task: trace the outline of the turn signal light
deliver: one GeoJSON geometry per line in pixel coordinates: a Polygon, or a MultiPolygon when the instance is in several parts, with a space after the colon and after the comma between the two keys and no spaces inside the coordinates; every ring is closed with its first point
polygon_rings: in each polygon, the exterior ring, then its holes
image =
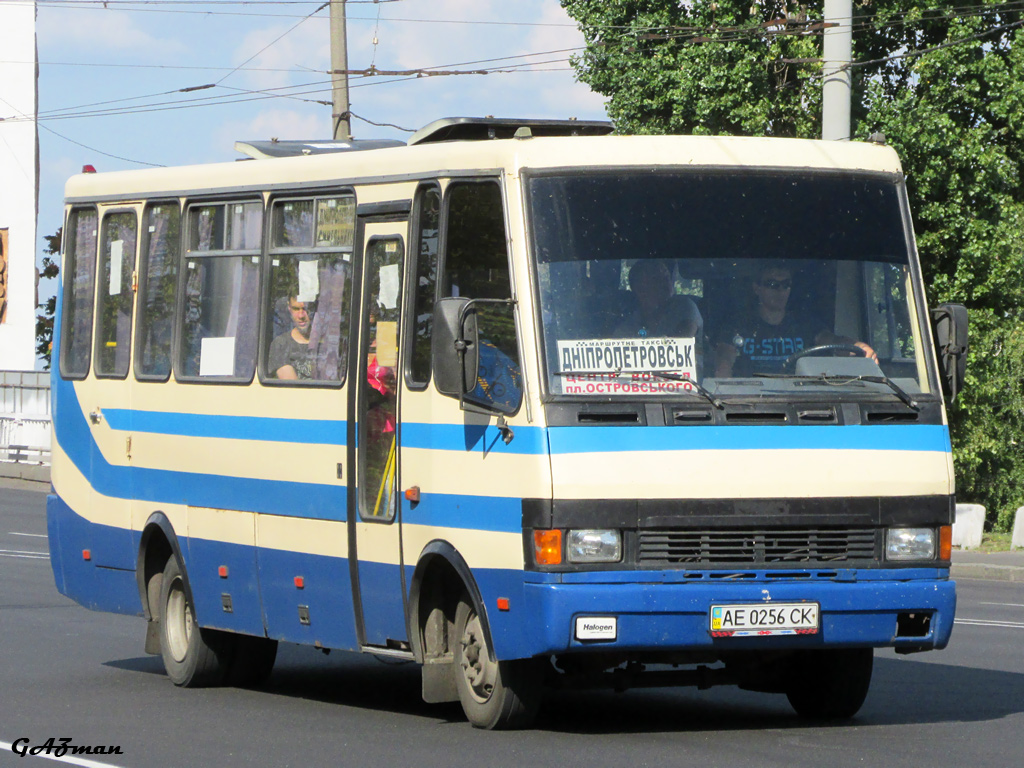
{"type": "Polygon", "coordinates": [[[539,565],[558,565],[562,563],[562,530],[534,530],[535,562],[539,565]]]}
{"type": "Polygon", "coordinates": [[[952,549],[952,526],[949,525],[945,526],[941,526],[939,530],[939,560],[950,560],[952,549]]]}

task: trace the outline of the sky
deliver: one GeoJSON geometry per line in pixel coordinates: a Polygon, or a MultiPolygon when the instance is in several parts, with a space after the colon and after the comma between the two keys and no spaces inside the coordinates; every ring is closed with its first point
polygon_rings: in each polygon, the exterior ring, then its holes
{"type": "MultiPolygon", "coordinates": [[[[86,0],[38,0],[40,185],[39,240],[61,226],[63,182],[88,164],[103,171],[235,160],[235,140],[330,138],[331,107],[314,102],[331,100],[328,70],[330,66],[329,11],[321,3],[290,0],[267,2],[168,0],[90,2],[86,0]],[[213,84],[204,90],[180,91],[213,84]]],[[[348,68],[387,70],[499,70],[486,75],[469,74],[423,77],[350,77],[350,98],[355,138],[402,138],[441,116],[473,116],[606,119],[603,98],[576,82],[568,58],[582,46],[582,36],[555,0],[347,0],[348,68]]]]}

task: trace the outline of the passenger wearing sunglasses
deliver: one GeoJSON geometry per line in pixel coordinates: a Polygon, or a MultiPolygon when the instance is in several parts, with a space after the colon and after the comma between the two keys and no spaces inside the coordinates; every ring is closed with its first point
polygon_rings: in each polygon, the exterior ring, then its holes
{"type": "Polygon", "coordinates": [[[877,362],[877,357],[873,349],[864,342],[838,336],[813,318],[788,313],[788,304],[793,284],[792,271],[783,264],[772,264],[763,268],[752,286],[754,297],[754,310],[746,317],[740,317],[725,337],[720,339],[716,347],[716,377],[755,375],[762,373],[783,373],[785,360],[799,351],[826,344],[847,344],[856,346],[863,350],[865,356],[877,362]]]}

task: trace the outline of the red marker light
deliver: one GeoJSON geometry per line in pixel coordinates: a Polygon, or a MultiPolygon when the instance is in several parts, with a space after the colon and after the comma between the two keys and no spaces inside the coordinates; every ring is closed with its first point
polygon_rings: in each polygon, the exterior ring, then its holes
{"type": "Polygon", "coordinates": [[[85,548],[82,552],[83,559],[86,561],[90,561],[91,559],[91,550],[85,548]]]}
{"type": "Polygon", "coordinates": [[[510,602],[508,598],[499,597],[497,600],[497,606],[500,611],[510,611],[510,602]]]}
{"type": "Polygon", "coordinates": [[[96,170],[94,166],[90,164],[87,164],[82,166],[82,173],[96,173],[96,170]]]}
{"type": "Polygon", "coordinates": [[[295,576],[294,581],[295,587],[298,589],[304,589],[304,576],[295,576]]]}
{"type": "Polygon", "coordinates": [[[228,567],[224,565],[220,565],[218,569],[218,575],[222,578],[228,578],[228,567]]]}

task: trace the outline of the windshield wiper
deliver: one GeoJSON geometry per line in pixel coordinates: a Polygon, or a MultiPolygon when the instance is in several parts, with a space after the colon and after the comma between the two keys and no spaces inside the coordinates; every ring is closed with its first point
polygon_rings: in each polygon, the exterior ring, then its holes
{"type": "Polygon", "coordinates": [[[818,381],[828,384],[843,384],[855,382],[862,382],[882,384],[888,387],[902,402],[915,411],[921,411],[921,406],[917,401],[891,379],[884,375],[856,375],[852,376],[822,373],[818,376],[796,376],[784,374],[757,374],[762,378],[778,378],[797,379],[811,382],[818,381]]]}
{"type": "MultiPolygon", "coordinates": [[[[639,370],[629,369],[628,374],[651,375],[662,379],[687,383],[691,385],[695,391],[705,398],[717,409],[725,409],[723,402],[695,380],[681,375],[661,371],[639,370]]],[[[559,371],[553,372],[554,376],[577,376],[598,375],[619,377],[623,373],[621,368],[613,371],[589,372],[559,371]]]]}
{"type": "MultiPolygon", "coordinates": [[[[921,407],[919,403],[887,376],[861,375],[857,375],[854,380],[883,384],[890,388],[897,397],[909,407],[915,411],[920,411],[921,407]]],[[[831,378],[847,378],[845,377],[828,377],[831,378]]]]}
{"type": "Polygon", "coordinates": [[[636,371],[635,373],[650,375],[667,380],[687,383],[691,385],[693,389],[705,398],[717,409],[725,409],[724,403],[696,380],[677,374],[659,371],[636,371]]]}

